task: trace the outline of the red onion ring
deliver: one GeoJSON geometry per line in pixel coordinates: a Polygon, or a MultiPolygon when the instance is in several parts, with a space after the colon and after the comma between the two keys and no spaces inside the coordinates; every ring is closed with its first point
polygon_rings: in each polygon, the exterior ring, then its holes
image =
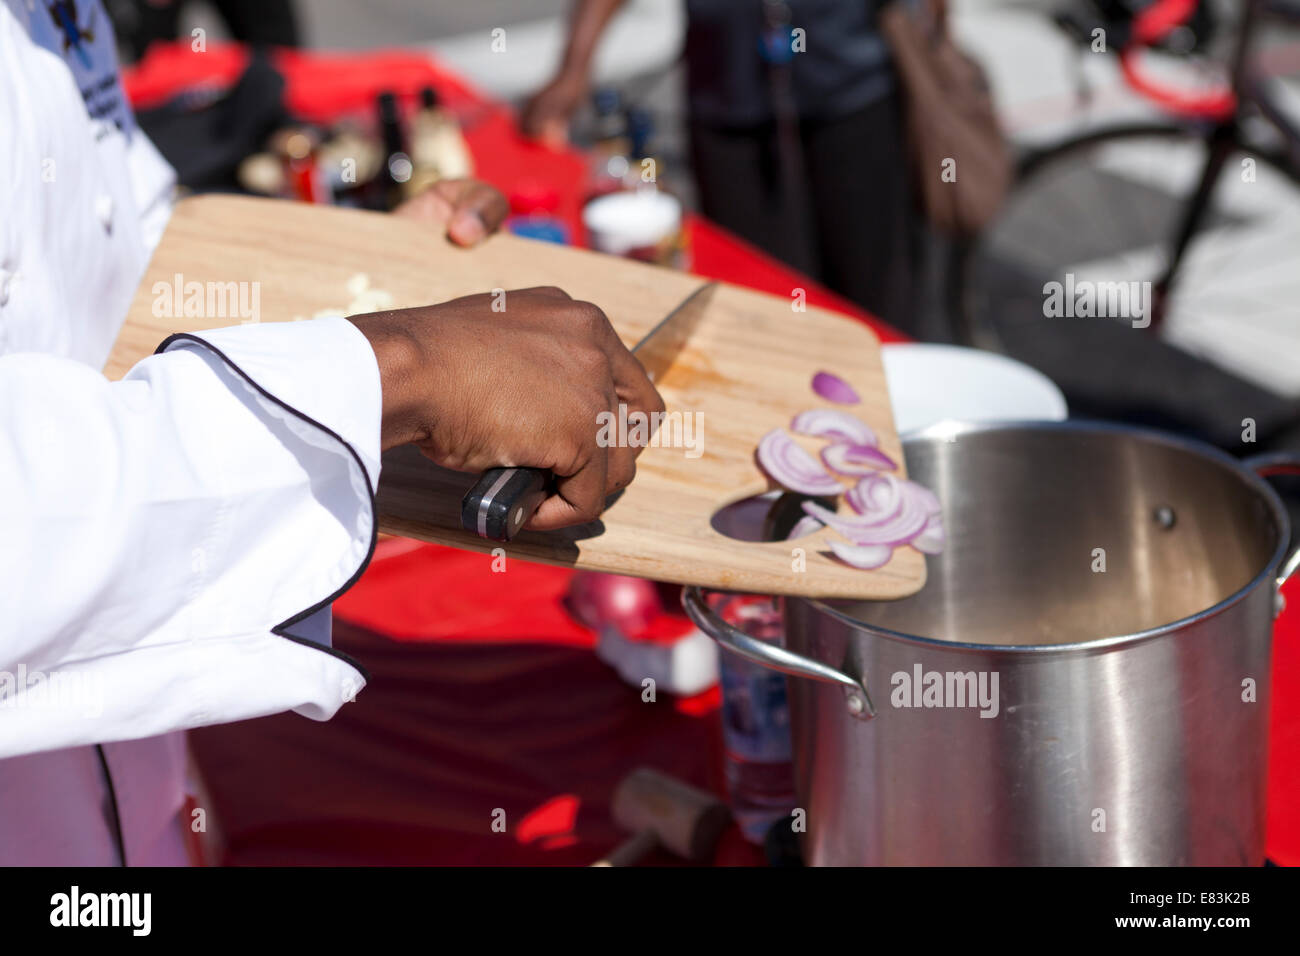
{"type": "Polygon", "coordinates": [[[877,471],[863,478],[845,494],[845,499],[852,509],[860,515],[871,516],[877,521],[890,516],[897,512],[900,505],[900,480],[895,476],[877,471]]]}
{"type": "Polygon", "coordinates": [[[814,392],[824,399],[840,404],[857,404],[861,401],[856,391],[846,381],[831,373],[824,371],[818,371],[812,379],[812,388],[814,392]]]}
{"type": "Polygon", "coordinates": [[[880,567],[887,563],[892,556],[893,547],[883,544],[855,546],[831,539],[826,542],[835,556],[845,563],[855,568],[867,570],[880,567]]]}
{"type": "Polygon", "coordinates": [[[844,475],[857,476],[870,475],[883,469],[895,470],[897,466],[893,460],[877,448],[868,445],[846,444],[830,444],[821,450],[822,462],[833,471],[844,475]]]}
{"type": "Polygon", "coordinates": [[[925,527],[909,544],[917,550],[927,554],[938,554],[942,552],[946,543],[946,534],[942,522],[942,517],[938,514],[932,514],[929,518],[925,527]]]}
{"type": "Polygon", "coordinates": [[[937,515],[941,514],[942,509],[940,501],[933,491],[915,482],[907,481],[906,484],[912,485],[915,490],[914,492],[921,500],[928,513],[932,515],[937,515]]]}
{"type": "Polygon", "coordinates": [[[805,515],[794,525],[787,536],[787,540],[791,540],[803,537],[814,533],[822,528],[823,524],[815,518],[809,515],[805,515]]]}
{"type": "Polygon", "coordinates": [[[789,490],[811,495],[838,495],[844,492],[844,486],[821,467],[817,461],[781,429],[773,429],[762,438],[757,449],[758,462],[765,472],[776,482],[789,490]]]}
{"type": "Polygon", "coordinates": [[[899,509],[891,515],[868,520],[865,516],[846,517],[838,514],[812,501],[803,502],[802,507],[804,511],[826,524],[856,545],[873,545],[884,544],[896,546],[908,543],[924,529],[930,516],[917,496],[907,493],[907,486],[903,485],[899,509]]]}
{"type": "Polygon", "coordinates": [[[846,412],[836,409],[814,409],[799,413],[793,418],[790,427],[792,431],[801,434],[831,439],[857,446],[875,446],[879,443],[874,432],[865,422],[846,412]]]}

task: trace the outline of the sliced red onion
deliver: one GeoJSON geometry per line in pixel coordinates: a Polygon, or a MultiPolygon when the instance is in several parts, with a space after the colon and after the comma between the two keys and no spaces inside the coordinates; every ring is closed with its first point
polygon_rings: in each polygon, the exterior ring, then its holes
{"type": "Polygon", "coordinates": [[[942,508],[939,500],[937,496],[934,492],[927,488],[914,482],[908,481],[907,484],[913,485],[915,489],[915,493],[921,499],[929,514],[934,515],[941,514],[942,508]]]}
{"type": "Polygon", "coordinates": [[[844,491],[843,485],[823,469],[819,463],[793,440],[789,434],[780,429],[774,429],[765,435],[758,445],[757,456],[760,465],[773,480],[789,490],[811,495],[838,495],[844,491]]]}
{"type": "Polygon", "coordinates": [[[836,409],[814,409],[797,414],[789,426],[796,433],[826,438],[858,446],[874,446],[878,444],[877,436],[867,424],[849,413],[836,409]]]}
{"type": "Polygon", "coordinates": [[[791,540],[803,537],[811,534],[821,529],[824,525],[815,518],[809,515],[805,515],[795,524],[787,536],[787,540],[791,540]]]}
{"type": "Polygon", "coordinates": [[[886,544],[856,545],[848,544],[831,538],[827,543],[835,556],[845,563],[857,569],[874,569],[882,566],[890,560],[894,548],[886,544]]]}
{"type": "Polygon", "coordinates": [[[892,459],[877,448],[868,445],[842,444],[837,443],[824,447],[821,453],[822,462],[832,470],[841,474],[853,476],[870,475],[883,469],[890,470],[896,469],[896,465],[892,459]]]}
{"type": "Polygon", "coordinates": [[[840,404],[856,404],[860,403],[860,397],[848,383],[834,374],[824,371],[819,371],[814,376],[812,382],[813,391],[824,399],[840,404]]]}
{"type": "Polygon", "coordinates": [[[932,514],[929,518],[925,527],[910,543],[917,550],[927,554],[938,554],[942,552],[946,543],[946,536],[940,514],[932,514]]]}
{"type": "Polygon", "coordinates": [[[893,515],[900,507],[901,483],[896,476],[875,471],[861,480],[845,494],[846,501],[854,511],[861,515],[869,516],[878,521],[893,515]]]}
{"type": "MultiPolygon", "coordinates": [[[[857,545],[887,544],[893,546],[905,544],[923,530],[929,517],[918,497],[903,493],[898,511],[882,519],[870,519],[865,516],[844,517],[812,501],[802,502],[804,512],[817,518],[857,545]]],[[[906,486],[902,486],[902,491],[906,492],[906,486]]]]}

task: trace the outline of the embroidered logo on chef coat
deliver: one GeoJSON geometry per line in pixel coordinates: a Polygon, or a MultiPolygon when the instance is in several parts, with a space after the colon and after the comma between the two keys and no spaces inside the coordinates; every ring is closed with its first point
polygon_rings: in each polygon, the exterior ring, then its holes
{"type": "Polygon", "coordinates": [[[71,50],[77,57],[84,68],[88,70],[92,68],[92,62],[84,44],[94,42],[93,27],[98,8],[91,8],[90,19],[85,29],[80,25],[76,0],[57,0],[46,4],[47,10],[63,36],[63,49],[66,56],[71,50]]]}
{"type": "Polygon", "coordinates": [[[67,65],[85,104],[89,118],[97,124],[110,124],[129,137],[135,129],[134,118],[120,81],[114,35],[111,23],[99,0],[3,0],[26,30],[34,43],[58,55],[67,65]]]}

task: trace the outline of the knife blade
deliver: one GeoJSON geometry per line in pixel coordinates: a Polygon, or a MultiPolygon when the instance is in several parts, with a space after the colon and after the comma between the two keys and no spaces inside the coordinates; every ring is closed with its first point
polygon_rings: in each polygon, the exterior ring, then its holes
{"type": "MultiPolygon", "coordinates": [[[[492,540],[509,542],[553,490],[554,477],[548,470],[528,467],[500,467],[486,470],[462,500],[461,523],[464,530],[492,540]]],[[[657,382],[670,367],[692,334],[707,306],[718,283],[711,280],[694,289],[644,336],[631,349],[643,366],[652,382],[657,382]]]]}

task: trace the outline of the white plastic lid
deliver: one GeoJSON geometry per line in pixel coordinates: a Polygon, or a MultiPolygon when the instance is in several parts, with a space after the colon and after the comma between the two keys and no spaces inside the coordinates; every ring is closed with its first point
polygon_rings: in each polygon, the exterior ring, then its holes
{"type": "Polygon", "coordinates": [[[652,246],[680,229],[683,208],[677,198],[655,189],[644,189],[634,191],[616,192],[593,200],[583,209],[583,221],[594,247],[603,251],[618,254],[634,249],[652,246]]]}

